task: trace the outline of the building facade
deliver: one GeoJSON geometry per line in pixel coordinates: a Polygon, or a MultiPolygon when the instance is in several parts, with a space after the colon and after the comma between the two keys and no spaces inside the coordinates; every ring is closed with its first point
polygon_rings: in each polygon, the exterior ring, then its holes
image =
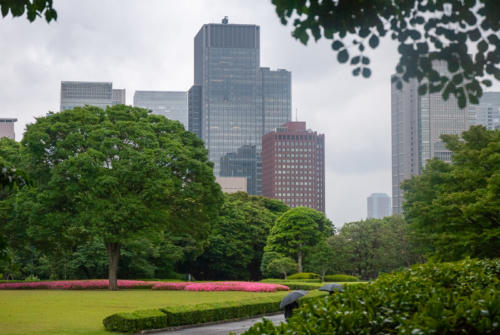
{"type": "Polygon", "coordinates": [[[220,185],[223,192],[226,193],[247,192],[247,178],[245,177],[216,177],[216,182],[220,185]]]}
{"type": "Polygon", "coordinates": [[[179,121],[188,129],[188,105],[187,92],[183,91],[135,91],[134,96],[134,106],[145,108],[152,111],[155,114],[162,115],[169,119],[179,121]]]}
{"type": "Polygon", "coordinates": [[[205,24],[196,35],[194,41],[194,84],[189,91],[189,129],[197,134],[204,142],[209,152],[209,158],[213,163],[216,176],[239,176],[242,170],[256,175],[248,175],[248,193],[253,194],[261,194],[260,176],[261,139],[266,129],[291,120],[291,74],[284,70],[273,71],[260,67],[260,27],[255,25],[229,24],[226,17],[221,24],[205,24]],[[248,164],[243,169],[242,164],[248,164]]]}
{"type": "Polygon", "coordinates": [[[383,193],[372,193],[367,199],[367,217],[368,219],[372,218],[381,219],[392,214],[391,207],[391,198],[387,194],[383,193]]]}
{"type": "Polygon", "coordinates": [[[18,121],[17,120],[16,118],[0,118],[0,138],[5,137],[15,140],[15,134],[14,123],[18,121]]]}
{"type": "Polygon", "coordinates": [[[62,111],[88,105],[95,106],[104,109],[108,106],[111,106],[117,104],[125,104],[125,89],[121,89],[113,90],[111,82],[92,82],[70,81],[61,81],[60,104],[60,110],[62,111]]]}
{"type": "MultiPolygon", "coordinates": [[[[393,214],[402,214],[403,193],[400,187],[401,183],[412,176],[420,174],[422,168],[428,160],[435,157],[447,162],[451,162],[451,152],[447,149],[440,138],[441,134],[455,134],[459,135],[469,127],[469,108],[459,108],[455,97],[450,95],[449,99],[445,101],[442,97],[440,92],[427,94],[420,96],[418,92],[418,80],[410,80],[409,84],[404,82],[402,90],[397,89],[393,82],[391,89],[391,116],[392,150],[392,188],[393,214]]],[[[442,73],[447,75],[446,63],[441,62],[434,64],[435,69],[442,73]]]]}
{"type": "Polygon", "coordinates": [[[485,127],[490,130],[500,129],[500,92],[484,92],[482,96],[479,100],[479,105],[469,105],[470,117],[470,125],[481,125],[485,127]]]}
{"type": "Polygon", "coordinates": [[[324,135],[306,129],[306,122],[289,122],[262,136],[262,194],[268,197],[281,200],[291,207],[303,206],[313,208],[320,211],[325,212],[325,156],[324,135]]]}

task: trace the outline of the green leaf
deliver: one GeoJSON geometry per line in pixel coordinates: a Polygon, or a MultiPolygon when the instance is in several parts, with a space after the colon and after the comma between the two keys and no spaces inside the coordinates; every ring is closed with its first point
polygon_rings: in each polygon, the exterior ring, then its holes
{"type": "Polygon", "coordinates": [[[361,71],[361,67],[357,66],[359,67],[356,67],[356,68],[352,70],[352,74],[355,76],[359,76],[359,75],[361,71]]]}
{"type": "Polygon", "coordinates": [[[488,45],[486,41],[484,40],[480,40],[482,41],[478,43],[477,47],[479,51],[484,53],[488,48],[488,45]]]}
{"type": "Polygon", "coordinates": [[[340,51],[337,56],[337,61],[338,59],[339,63],[346,63],[348,61],[349,57],[349,55],[346,49],[344,49],[340,51]]]}
{"type": "Polygon", "coordinates": [[[344,47],[344,44],[339,40],[335,40],[332,44],[332,49],[336,51],[344,47]]]}
{"type": "Polygon", "coordinates": [[[362,64],[366,65],[370,64],[370,59],[367,57],[363,56],[362,59],[362,64]]]}
{"type": "Polygon", "coordinates": [[[369,44],[372,49],[375,49],[379,44],[379,39],[377,35],[376,34],[372,34],[369,40],[369,44]]]}
{"type": "Polygon", "coordinates": [[[419,95],[425,95],[427,92],[428,88],[427,84],[423,84],[418,87],[418,91],[419,95]]]}
{"type": "Polygon", "coordinates": [[[492,81],[488,79],[483,80],[481,81],[483,85],[488,86],[486,87],[491,87],[492,85],[492,81]]]}
{"type": "Polygon", "coordinates": [[[360,60],[360,56],[356,56],[352,58],[351,59],[351,65],[354,65],[359,64],[360,60]]]}
{"type": "Polygon", "coordinates": [[[363,77],[368,78],[371,76],[371,70],[369,68],[365,67],[364,67],[362,71],[362,73],[363,77]]]}

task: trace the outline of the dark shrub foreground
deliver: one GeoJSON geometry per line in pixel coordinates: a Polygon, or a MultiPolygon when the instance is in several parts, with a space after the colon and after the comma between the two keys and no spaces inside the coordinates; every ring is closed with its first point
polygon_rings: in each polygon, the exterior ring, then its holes
{"type": "Polygon", "coordinates": [[[413,335],[426,334],[500,334],[500,260],[467,260],[451,263],[430,263],[415,266],[403,272],[382,276],[371,284],[348,286],[345,292],[336,294],[304,304],[287,323],[274,327],[270,321],[256,324],[243,334],[249,335],[260,334],[274,335],[283,334],[409,334],[413,335]]]}

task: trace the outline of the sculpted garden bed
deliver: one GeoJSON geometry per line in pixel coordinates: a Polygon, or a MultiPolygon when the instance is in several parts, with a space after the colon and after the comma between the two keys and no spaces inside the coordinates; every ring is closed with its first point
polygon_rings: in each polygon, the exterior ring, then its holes
{"type": "MultiPolygon", "coordinates": [[[[118,285],[120,289],[146,289],[151,288],[154,290],[174,290],[197,291],[234,291],[257,292],[267,292],[286,291],[290,289],[287,286],[279,284],[269,283],[242,282],[237,281],[231,282],[205,282],[201,283],[191,282],[158,282],[148,281],[126,280],[118,280],[118,285]]],[[[30,282],[4,283],[0,284],[0,289],[56,289],[63,290],[108,289],[108,280],[72,280],[70,281],[48,281],[30,282]]]]}

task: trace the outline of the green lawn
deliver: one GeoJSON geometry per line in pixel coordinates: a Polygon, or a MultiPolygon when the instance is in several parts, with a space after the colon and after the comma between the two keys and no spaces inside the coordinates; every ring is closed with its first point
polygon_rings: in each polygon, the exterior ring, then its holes
{"type": "Polygon", "coordinates": [[[102,319],[111,314],[119,312],[179,305],[184,305],[213,302],[231,301],[262,296],[285,296],[288,292],[263,293],[241,292],[199,292],[177,291],[135,290],[126,290],[114,292],[107,291],[23,290],[0,290],[0,334],[32,334],[36,335],[87,334],[113,334],[104,330],[102,319]]]}

